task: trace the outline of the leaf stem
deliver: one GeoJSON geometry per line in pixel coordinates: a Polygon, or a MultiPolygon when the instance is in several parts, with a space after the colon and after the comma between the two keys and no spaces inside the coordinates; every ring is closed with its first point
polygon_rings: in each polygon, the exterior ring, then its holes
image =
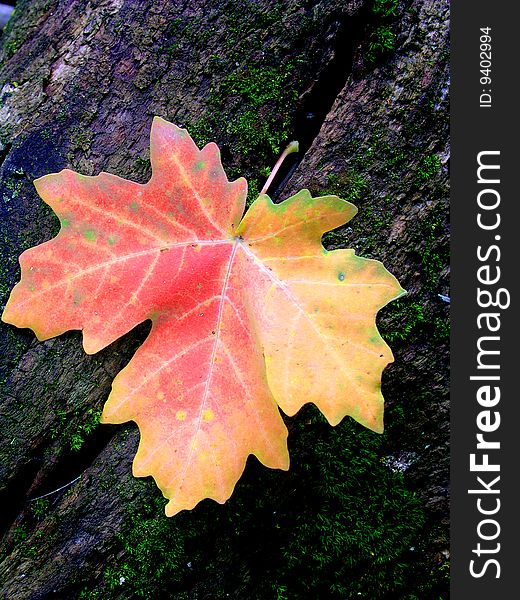
{"type": "Polygon", "coordinates": [[[277,173],[281,165],[286,157],[291,153],[299,151],[299,142],[295,141],[290,142],[281,155],[274,166],[272,171],[265,183],[261,191],[260,190],[260,195],[265,194],[277,173]]]}

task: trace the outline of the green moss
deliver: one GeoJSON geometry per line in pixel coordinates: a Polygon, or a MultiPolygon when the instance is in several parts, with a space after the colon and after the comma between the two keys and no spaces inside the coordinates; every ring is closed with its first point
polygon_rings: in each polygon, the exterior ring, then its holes
{"type": "Polygon", "coordinates": [[[415,177],[415,182],[419,185],[427,181],[433,177],[439,172],[441,163],[440,162],[440,158],[435,154],[431,154],[423,158],[416,172],[415,177]]]}
{"type": "MultiPolygon", "coordinates": [[[[50,436],[52,440],[60,438],[63,440],[63,444],[69,448],[72,452],[77,452],[82,448],[88,438],[97,428],[100,423],[101,410],[93,408],[88,409],[83,416],[79,416],[84,410],[80,407],[76,408],[71,411],[67,410],[63,407],[57,407],[55,410],[56,420],[50,431],[50,436]],[[76,423],[80,418],[84,418],[82,422],[73,428],[68,427],[68,424],[72,422],[76,423]]],[[[58,381],[45,385],[45,394],[54,394],[58,386],[58,381]]]]}
{"type": "Polygon", "coordinates": [[[84,590],[81,590],[78,596],[78,600],[102,600],[103,598],[103,593],[99,591],[93,591],[86,589],[82,589],[84,590]]]}
{"type": "MultiPolygon", "coordinates": [[[[379,184],[378,179],[400,181],[409,174],[406,168],[408,155],[402,144],[394,140],[387,130],[374,130],[367,142],[362,143],[354,139],[349,145],[354,152],[349,162],[350,169],[342,173],[335,173],[328,176],[325,190],[319,190],[318,194],[335,194],[354,203],[359,209],[358,215],[348,224],[349,232],[349,240],[355,240],[358,251],[368,257],[379,258],[378,249],[385,231],[389,231],[398,209],[395,198],[389,195],[382,199],[374,197],[371,192],[371,181],[376,179],[376,188],[379,184]]],[[[439,279],[449,260],[449,249],[444,240],[446,236],[446,214],[443,202],[433,201],[434,197],[430,194],[430,201],[418,215],[416,219],[407,222],[407,234],[410,238],[410,248],[416,250],[418,256],[413,258],[419,263],[423,286],[429,291],[435,291],[439,284],[439,279]]],[[[420,162],[419,177],[424,181],[434,176],[440,168],[440,158],[435,154],[429,154],[420,162]]],[[[345,228],[324,234],[323,242],[327,246],[345,246],[346,237],[345,228]]],[[[399,189],[398,185],[393,185],[394,189],[399,189]]]]}
{"type": "Polygon", "coordinates": [[[280,146],[287,137],[287,132],[283,130],[278,130],[272,126],[273,124],[270,120],[260,117],[256,110],[248,110],[235,119],[230,122],[227,128],[227,133],[231,134],[235,140],[235,148],[241,154],[245,155],[254,153],[258,149],[262,149],[263,153],[270,152],[274,155],[280,152],[280,146]]]}
{"type": "Polygon", "coordinates": [[[28,538],[29,534],[27,527],[23,524],[21,524],[12,529],[11,536],[12,542],[15,547],[19,544],[23,542],[28,538]]]}
{"type": "MultiPolygon", "coordinates": [[[[220,140],[222,151],[234,157],[234,163],[240,158],[247,172],[248,163],[255,167],[253,179],[258,176],[258,164],[269,165],[274,163],[283,146],[288,140],[292,126],[291,115],[297,102],[298,92],[289,85],[294,69],[294,63],[289,63],[279,68],[264,66],[251,66],[227,75],[218,85],[211,90],[208,100],[208,113],[194,122],[187,124],[187,128],[199,147],[211,141],[220,140]]],[[[250,188],[254,190],[255,186],[250,180],[250,188]]]]}
{"type": "Polygon", "coordinates": [[[97,428],[100,423],[101,411],[91,408],[86,413],[86,419],[82,424],[78,426],[76,430],[71,432],[65,436],[71,450],[75,452],[79,451],[83,446],[86,440],[97,428]]]}
{"type": "Polygon", "coordinates": [[[390,130],[379,128],[375,128],[364,142],[354,139],[349,141],[349,148],[351,153],[349,157],[349,170],[345,173],[329,175],[327,187],[339,195],[350,195],[349,179],[359,183],[353,189],[358,191],[357,195],[352,197],[354,202],[370,193],[370,179],[377,178],[398,182],[402,180],[407,164],[408,155],[403,146],[404,140],[396,136],[390,130]],[[366,185],[359,186],[364,181],[366,185]]]}
{"type": "Polygon", "coordinates": [[[365,56],[369,63],[374,63],[386,54],[393,50],[395,48],[396,40],[396,36],[391,25],[384,24],[377,27],[371,34],[367,50],[365,56]]]}
{"type": "MultiPolygon", "coordinates": [[[[351,202],[358,207],[359,212],[353,220],[348,223],[348,227],[354,229],[353,239],[362,244],[363,252],[367,253],[376,250],[382,234],[382,230],[390,226],[392,217],[390,206],[392,199],[388,196],[373,202],[370,197],[370,187],[364,173],[353,169],[339,174],[330,174],[327,179],[327,185],[325,190],[318,192],[320,196],[333,194],[351,202]]],[[[345,228],[341,228],[324,234],[322,241],[325,247],[345,246],[345,228]]]]}
{"type": "Polygon", "coordinates": [[[372,12],[377,15],[384,18],[396,17],[398,13],[398,0],[373,0],[372,8],[372,12]]]}
{"type": "Polygon", "coordinates": [[[372,29],[368,37],[368,42],[365,51],[365,59],[369,67],[372,66],[396,48],[395,21],[398,15],[399,4],[397,0],[373,0],[371,10],[373,17],[371,25],[372,29]]]}
{"type": "Polygon", "coordinates": [[[17,44],[16,40],[6,40],[3,45],[3,49],[5,53],[7,59],[11,58],[17,51],[17,44]]]}
{"type": "Polygon", "coordinates": [[[69,111],[68,106],[63,106],[59,111],[56,117],[57,121],[62,124],[66,123],[69,117],[69,111]]]}
{"type": "Polygon", "coordinates": [[[385,340],[394,347],[400,342],[409,345],[420,340],[432,340],[437,343],[447,341],[450,334],[449,316],[443,314],[443,308],[440,304],[438,313],[432,309],[431,305],[410,296],[405,296],[393,302],[384,309],[384,315],[381,321],[379,329],[385,340]]]}
{"type": "Polygon", "coordinates": [[[258,171],[261,176],[267,179],[271,173],[271,171],[272,171],[270,167],[261,167],[258,171]]]}
{"type": "Polygon", "coordinates": [[[438,240],[444,233],[444,227],[442,222],[434,217],[421,222],[419,228],[424,244],[423,248],[420,254],[422,269],[422,273],[425,283],[426,288],[430,290],[434,290],[438,283],[439,276],[448,261],[449,248],[446,245],[440,246],[438,240]]]}
{"type": "MultiPolygon", "coordinates": [[[[320,15],[318,11],[309,11],[288,28],[284,26],[283,19],[285,7],[283,2],[272,2],[268,10],[252,0],[239,0],[235,2],[228,1],[223,4],[222,23],[226,30],[225,45],[218,53],[210,55],[203,63],[210,83],[210,90],[204,99],[206,105],[198,116],[184,116],[184,124],[198,145],[202,146],[211,141],[216,141],[219,145],[226,170],[240,164],[240,174],[248,178],[259,178],[258,165],[273,165],[280,152],[289,141],[300,95],[307,86],[301,79],[309,67],[308,60],[298,56],[287,57],[287,47],[299,48],[307,42],[306,23],[310,18],[315,27],[320,15]],[[280,36],[284,43],[268,52],[265,45],[266,39],[264,33],[269,30],[269,39],[280,36]],[[247,65],[244,60],[245,56],[253,57],[247,65]]],[[[201,50],[200,32],[211,33],[211,28],[203,27],[199,17],[193,16],[197,52],[201,50]]],[[[186,24],[177,22],[172,28],[182,28],[186,24]]]]}
{"type": "Polygon", "coordinates": [[[41,539],[44,537],[45,533],[43,531],[39,531],[34,535],[36,542],[24,548],[24,555],[28,557],[34,557],[38,555],[41,551],[40,544],[41,539]]]}
{"type": "MultiPolygon", "coordinates": [[[[38,235],[37,228],[29,233],[27,229],[8,227],[11,215],[19,212],[28,188],[30,184],[23,170],[20,168],[12,170],[4,170],[2,181],[2,188],[0,197],[1,209],[6,225],[0,230],[0,314],[4,309],[13,286],[19,278],[19,263],[18,258],[21,252],[34,245],[38,235]]],[[[14,327],[4,326],[2,334],[3,348],[6,352],[4,366],[0,374],[0,386],[7,385],[8,375],[17,363],[31,342],[32,334],[25,330],[21,330],[14,327]]],[[[0,388],[0,397],[4,396],[0,388]]]]}
{"type": "Polygon", "coordinates": [[[0,561],[5,558],[15,549],[19,550],[21,557],[28,558],[36,556],[41,552],[40,544],[44,537],[49,541],[49,532],[42,529],[34,531],[37,524],[47,516],[50,504],[47,499],[41,498],[30,504],[30,510],[25,511],[20,522],[14,527],[10,531],[0,552],[0,561]]]}
{"type": "Polygon", "coordinates": [[[343,173],[337,174],[329,174],[327,178],[327,184],[326,189],[318,194],[322,196],[333,194],[339,196],[343,199],[355,204],[358,201],[367,193],[367,183],[364,175],[354,170],[350,170],[343,173]]]}
{"type": "Polygon", "coordinates": [[[154,501],[145,505],[140,513],[135,516],[130,525],[121,537],[121,543],[125,553],[125,559],[120,563],[107,566],[104,575],[105,587],[112,592],[119,589],[124,581],[124,589],[130,589],[136,597],[148,598],[155,587],[162,590],[161,580],[168,580],[168,586],[178,584],[189,575],[189,561],[186,555],[184,545],[192,530],[184,530],[172,519],[168,519],[164,514],[164,502],[158,496],[154,501]]]}
{"type": "Polygon", "coordinates": [[[19,197],[24,185],[24,181],[20,177],[16,177],[16,175],[22,175],[17,173],[12,173],[11,176],[7,176],[3,181],[3,186],[9,193],[3,195],[3,202],[7,203],[16,198],[19,197]]]}
{"type": "Polygon", "coordinates": [[[151,170],[151,165],[150,158],[144,157],[138,157],[135,161],[135,170],[138,172],[143,173],[147,173],[151,170]]]}
{"type": "MultiPolygon", "coordinates": [[[[333,429],[314,407],[306,406],[298,417],[289,421],[292,467],[288,473],[268,469],[251,460],[231,499],[222,506],[206,500],[191,511],[184,511],[170,519],[163,515],[164,500],[158,496],[138,512],[120,536],[121,554],[105,569],[102,598],[128,597],[199,597],[211,590],[211,597],[222,598],[240,596],[259,599],[324,597],[334,599],[354,597],[399,597],[413,575],[414,556],[409,547],[418,546],[425,520],[425,514],[420,500],[407,488],[402,475],[389,469],[384,462],[384,437],[366,430],[349,418],[333,429]]],[[[82,598],[96,597],[85,586],[82,598]]]]}
{"type": "Polygon", "coordinates": [[[248,191],[246,201],[246,208],[249,208],[254,201],[258,198],[260,191],[260,185],[258,179],[252,178],[248,180],[248,191]]]}
{"type": "Polygon", "coordinates": [[[240,53],[243,41],[246,39],[249,46],[260,49],[262,46],[262,40],[258,32],[266,29],[281,21],[283,16],[284,6],[283,2],[278,2],[272,3],[268,10],[254,1],[250,0],[234,0],[227,3],[225,10],[226,20],[227,45],[226,50],[231,58],[242,58],[240,53]],[[251,35],[252,31],[256,34],[256,38],[252,39],[251,35]]]}
{"type": "MultiPolygon", "coordinates": [[[[306,589],[314,590],[313,596],[339,598],[362,596],[367,597],[383,597],[389,593],[396,594],[406,578],[406,555],[425,519],[420,501],[405,487],[402,474],[392,472],[384,466],[380,452],[385,438],[361,428],[348,418],[340,427],[339,431],[331,431],[327,436],[324,430],[314,437],[315,453],[321,459],[310,465],[309,474],[322,503],[322,507],[316,508],[314,519],[295,517],[295,525],[300,534],[293,537],[283,547],[292,577],[287,579],[296,597],[304,597],[306,589]],[[407,514],[406,523],[399,524],[398,513],[407,514]],[[298,573],[306,573],[305,581],[298,581],[298,573]]],[[[316,413],[312,419],[318,425],[325,421],[316,413]]],[[[313,435],[308,427],[305,438],[309,444],[313,435]]]]}
{"type": "Polygon", "coordinates": [[[182,47],[183,39],[190,38],[191,26],[191,21],[184,21],[180,18],[176,18],[171,21],[166,28],[164,36],[167,41],[159,49],[159,53],[164,53],[171,57],[177,56],[182,47]]]}
{"type": "Polygon", "coordinates": [[[434,334],[434,342],[445,342],[449,340],[450,334],[450,322],[448,317],[440,318],[442,317],[436,317],[434,321],[434,327],[435,325],[434,334]]]}
{"type": "Polygon", "coordinates": [[[421,327],[427,320],[425,309],[423,305],[405,296],[393,302],[385,309],[386,315],[386,325],[382,328],[382,334],[387,342],[392,345],[398,340],[403,341],[408,341],[416,335],[421,327]]]}
{"type": "Polygon", "coordinates": [[[211,119],[209,116],[205,116],[187,125],[187,128],[191,136],[199,148],[214,140],[215,136],[214,127],[211,119]]]}
{"type": "Polygon", "coordinates": [[[285,86],[287,78],[291,74],[292,66],[288,65],[281,69],[275,68],[253,67],[231,74],[224,79],[220,89],[223,94],[230,95],[239,94],[239,96],[253,107],[259,108],[267,103],[282,97],[286,94],[285,86]]]}
{"type": "Polygon", "coordinates": [[[54,2],[54,0],[17,0],[15,7],[1,34],[2,38],[2,48],[6,59],[10,58],[21,48],[28,37],[32,35],[40,22],[42,18],[54,2]]]}
{"type": "Polygon", "coordinates": [[[38,519],[42,518],[48,513],[49,507],[49,502],[48,498],[39,498],[31,503],[31,511],[34,517],[38,519]]]}
{"type": "Polygon", "coordinates": [[[86,128],[84,127],[74,127],[71,131],[71,139],[69,149],[74,152],[76,151],[87,152],[90,148],[92,142],[94,138],[94,133],[86,128]]]}

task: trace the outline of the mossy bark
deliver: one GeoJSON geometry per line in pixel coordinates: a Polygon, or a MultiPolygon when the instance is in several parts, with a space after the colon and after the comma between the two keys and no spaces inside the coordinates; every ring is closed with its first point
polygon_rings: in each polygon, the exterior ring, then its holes
{"type": "MultiPolygon", "coordinates": [[[[232,501],[223,508],[206,501],[171,525],[156,507],[160,495],[151,482],[131,478],[131,461],[139,439],[133,424],[117,427],[95,426],[115,374],[124,366],[149,329],[146,323],[95,356],[84,355],[77,331],[40,344],[30,332],[0,325],[0,505],[0,576],[2,596],[9,599],[170,597],[239,598],[360,597],[447,598],[448,496],[448,306],[441,296],[448,296],[448,4],[443,0],[236,1],[125,0],[21,0],[0,41],[0,104],[1,211],[0,306],[19,277],[17,258],[21,251],[53,237],[58,221],[37,196],[31,180],[66,167],[91,175],[102,170],[142,182],[149,178],[149,128],[155,114],[188,128],[198,142],[217,141],[229,176],[246,175],[253,196],[282,147],[293,138],[301,140],[301,154],[276,181],[273,196],[279,200],[305,186],[315,193],[335,193],[356,203],[360,212],[350,225],[325,236],[327,247],[354,247],[358,254],[384,261],[409,294],[380,313],[380,328],[391,344],[396,360],[384,373],[383,391],[387,402],[385,435],[377,440],[348,422],[328,431],[311,407],[290,421],[293,472],[265,474],[251,461],[232,501]],[[330,551],[328,536],[343,529],[330,515],[343,513],[351,498],[380,507],[386,519],[372,525],[367,515],[347,513],[343,520],[359,518],[366,535],[348,530],[330,551]],[[371,560],[365,537],[397,539],[385,561],[371,560]],[[305,592],[295,576],[297,558],[316,571],[305,592]],[[345,483],[347,468],[367,480],[366,491],[345,483]],[[347,568],[341,548],[368,553],[347,568]],[[315,494],[302,503],[296,489],[315,494]],[[391,512],[383,500],[397,492],[391,512]],[[379,581],[370,573],[379,569],[388,579],[379,581]],[[314,515],[330,499],[326,515],[314,515]],[[206,544],[215,550],[206,557],[201,550],[206,544]],[[325,520],[329,530],[311,529],[325,520]],[[297,511],[305,512],[306,522],[294,518],[297,511]],[[155,541],[153,549],[142,545],[145,538],[155,541]],[[344,576],[360,583],[333,582],[344,576]],[[409,514],[409,527],[397,534],[409,514]],[[279,536],[267,540],[261,529],[279,536]],[[356,462],[357,452],[371,460],[356,462]],[[148,561],[154,551],[163,558],[148,561]]],[[[382,552],[382,541],[374,541],[374,553],[382,552]]]]}

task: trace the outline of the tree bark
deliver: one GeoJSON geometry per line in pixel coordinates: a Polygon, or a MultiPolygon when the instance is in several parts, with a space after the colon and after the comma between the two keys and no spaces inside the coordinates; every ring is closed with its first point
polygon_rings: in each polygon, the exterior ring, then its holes
{"type": "MultiPolygon", "coordinates": [[[[448,3],[444,0],[365,1],[241,0],[231,1],[131,0],[29,0],[20,2],[2,37],[0,84],[1,223],[0,302],[2,309],[19,274],[17,256],[23,251],[57,234],[58,220],[38,198],[32,180],[67,167],[91,176],[103,170],[144,183],[149,177],[149,130],[154,114],[187,128],[199,144],[217,141],[229,177],[247,176],[252,196],[263,184],[261,169],[272,165],[285,143],[298,138],[301,152],[276,179],[271,195],[279,201],[302,188],[336,194],[357,204],[360,212],[350,224],[324,237],[328,248],[353,247],[360,256],[382,260],[409,294],[382,311],[379,326],[394,351],[395,361],[384,373],[387,428],[381,454],[388,469],[403,473],[406,488],[418,491],[427,519],[421,530],[422,555],[412,558],[406,580],[411,594],[424,576],[436,581],[420,598],[448,595],[443,573],[448,555],[448,305],[444,299],[448,294],[448,3]],[[387,6],[387,13],[377,12],[380,4],[387,6]]],[[[84,355],[79,331],[41,343],[28,331],[1,324],[0,332],[0,536],[0,589],[5,599],[155,597],[126,587],[120,566],[132,552],[121,537],[160,495],[151,481],[133,479],[130,465],[139,440],[136,426],[95,426],[115,375],[124,367],[150,328],[146,323],[95,356],[84,355]]],[[[270,571],[257,554],[247,554],[234,565],[213,562],[199,579],[185,563],[171,598],[217,598],[217,579],[234,568],[239,575],[230,597],[261,597],[259,581],[270,571]]],[[[209,519],[220,519],[220,528],[232,527],[207,500],[197,508],[197,523],[182,517],[198,544],[205,544],[204,529],[209,519]]],[[[253,483],[260,470],[248,463],[245,482],[267,507],[270,501],[253,483]]],[[[252,527],[262,510],[252,506],[243,528],[252,527]]],[[[335,597],[325,589],[323,597],[335,597]]]]}

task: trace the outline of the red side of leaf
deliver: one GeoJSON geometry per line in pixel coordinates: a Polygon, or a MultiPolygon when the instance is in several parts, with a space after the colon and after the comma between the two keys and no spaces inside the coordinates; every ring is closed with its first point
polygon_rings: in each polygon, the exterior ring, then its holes
{"type": "Polygon", "coordinates": [[[223,502],[229,497],[249,454],[255,454],[266,466],[288,469],[287,433],[276,404],[291,416],[306,402],[314,402],[333,425],[349,414],[375,431],[382,431],[381,371],[393,356],[375,328],[376,310],[403,292],[396,281],[379,262],[357,258],[351,250],[325,251],[320,242],[323,233],[348,221],[357,212],[354,206],[335,197],[312,198],[306,190],[276,206],[265,195],[258,198],[240,224],[246,193],[245,179],[228,182],[221,165],[217,146],[211,143],[199,152],[187,132],[155,117],[151,135],[152,179],[143,186],[105,173],[88,178],[66,170],[35,181],[38,192],[62,220],[59,236],[21,255],[22,281],[14,288],[2,319],[21,327],[31,327],[42,341],[70,329],[82,329],[85,350],[90,353],[100,350],[144,320],[152,319],[151,333],[125,369],[116,377],[101,419],[105,422],[137,421],[142,439],[134,463],[135,476],[152,475],[169,501],[165,511],[171,515],[208,497],[223,502]]]}

